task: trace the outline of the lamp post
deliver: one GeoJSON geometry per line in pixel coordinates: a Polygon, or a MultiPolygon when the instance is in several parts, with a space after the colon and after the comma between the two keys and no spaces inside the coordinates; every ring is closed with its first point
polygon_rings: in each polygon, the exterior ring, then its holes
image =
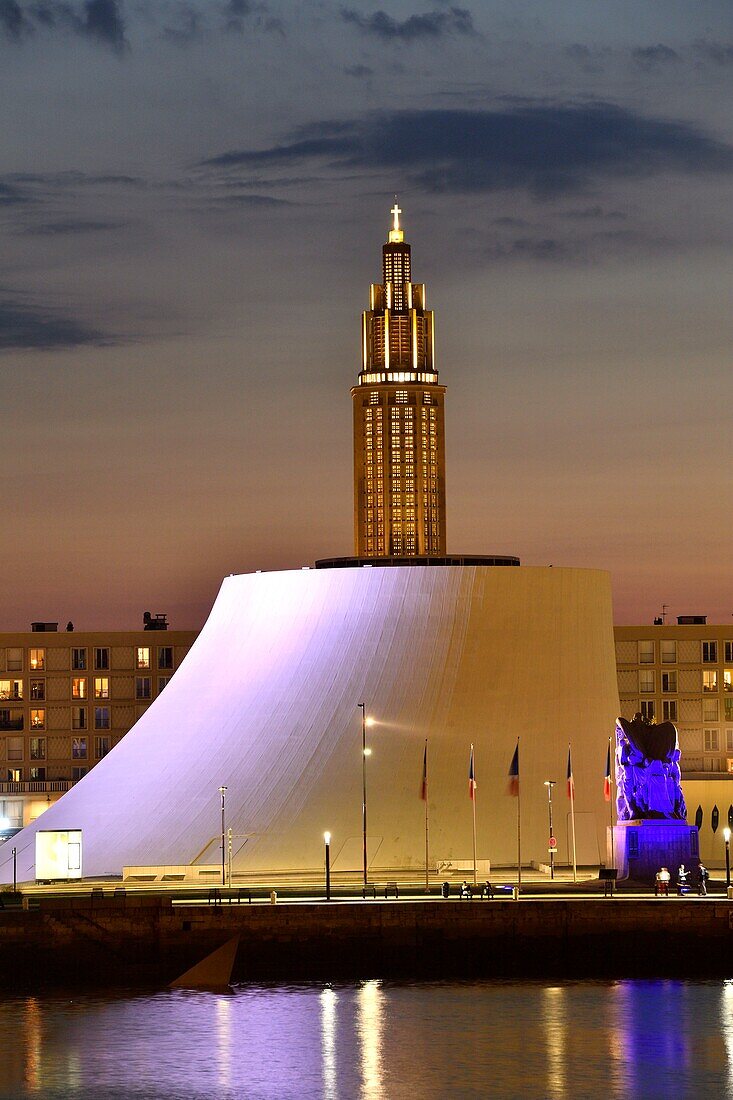
{"type": "Polygon", "coordinates": [[[544,783],[547,789],[548,798],[549,834],[549,844],[548,848],[550,857],[550,875],[552,880],[554,880],[555,844],[555,839],[553,831],[552,789],[557,781],[549,780],[544,783]]]}
{"type": "Polygon", "coordinates": [[[331,899],[330,862],[330,849],[331,835],[329,831],[324,832],[325,852],[325,878],[326,900],[329,903],[331,899]]]}
{"type": "Polygon", "coordinates": [[[219,790],[221,802],[221,859],[222,881],[222,886],[226,886],[226,848],[225,809],[225,799],[227,788],[226,786],[220,786],[219,790]]]}
{"type": "Polygon", "coordinates": [[[367,830],[367,797],[366,764],[367,757],[371,754],[371,749],[366,747],[366,727],[373,725],[373,720],[365,715],[365,703],[361,702],[357,704],[361,712],[362,752],[362,820],[363,844],[363,884],[365,888],[368,880],[367,830]]]}
{"type": "Polygon", "coordinates": [[[730,888],[731,884],[730,850],[731,829],[726,826],[723,831],[725,846],[726,876],[726,889],[730,888]]]}
{"type": "Polygon", "coordinates": [[[17,893],[17,851],[16,847],[12,847],[13,869],[13,894],[17,893]]]}

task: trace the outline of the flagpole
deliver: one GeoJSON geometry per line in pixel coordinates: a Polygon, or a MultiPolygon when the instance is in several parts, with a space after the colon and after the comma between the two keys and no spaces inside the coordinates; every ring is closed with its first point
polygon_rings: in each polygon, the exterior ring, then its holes
{"type": "Polygon", "coordinates": [[[610,827],[611,831],[610,836],[610,863],[612,870],[615,866],[615,848],[613,830],[614,783],[615,761],[615,757],[613,757],[611,752],[612,736],[609,736],[609,774],[610,794],[609,807],[610,827]]]}
{"type": "MultiPolygon", "coordinates": [[[[518,889],[518,894],[521,893],[522,875],[521,848],[521,779],[518,769],[517,778],[517,867],[518,889]]],[[[519,736],[517,739],[517,754],[519,746],[519,736]]]]}
{"type": "MultiPolygon", "coordinates": [[[[572,845],[573,849],[573,881],[577,884],[577,867],[576,844],[575,814],[574,803],[574,777],[572,773],[572,763],[571,765],[570,790],[571,812],[572,845]]],[[[569,759],[571,762],[571,748],[569,743],[569,759]]]]}
{"type": "Polygon", "coordinates": [[[428,798],[428,740],[426,737],[425,742],[425,894],[429,893],[429,821],[428,798]]]}
{"type": "Polygon", "coordinates": [[[473,844],[473,884],[477,886],[477,869],[476,846],[476,795],[475,772],[474,748],[471,744],[471,758],[474,768],[474,777],[472,791],[472,810],[473,844]]]}

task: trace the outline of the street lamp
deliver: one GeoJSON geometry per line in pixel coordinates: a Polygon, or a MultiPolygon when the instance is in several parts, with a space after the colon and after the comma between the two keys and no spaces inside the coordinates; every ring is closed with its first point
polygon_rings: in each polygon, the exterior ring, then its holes
{"type": "Polygon", "coordinates": [[[552,788],[556,785],[556,781],[549,780],[544,782],[547,789],[548,797],[549,835],[550,872],[551,879],[554,880],[554,872],[555,850],[556,843],[553,831],[552,791],[552,788]]]}
{"type": "Polygon", "coordinates": [[[221,857],[222,879],[222,886],[226,886],[226,846],[225,842],[226,838],[225,819],[225,797],[227,790],[227,786],[220,786],[219,790],[221,801],[221,857]]]}
{"type": "Polygon", "coordinates": [[[325,878],[326,900],[328,903],[331,899],[330,866],[330,848],[331,836],[330,832],[327,831],[323,833],[325,845],[325,878]]]}
{"type": "Polygon", "coordinates": [[[368,880],[367,859],[367,796],[366,773],[366,758],[371,755],[371,749],[366,747],[366,727],[373,725],[373,719],[366,716],[364,703],[360,701],[357,705],[361,712],[362,752],[362,814],[363,848],[363,884],[365,888],[368,880]]]}
{"type": "Polygon", "coordinates": [[[730,888],[731,884],[730,850],[731,829],[726,826],[723,831],[725,846],[726,874],[726,889],[730,888]]]}

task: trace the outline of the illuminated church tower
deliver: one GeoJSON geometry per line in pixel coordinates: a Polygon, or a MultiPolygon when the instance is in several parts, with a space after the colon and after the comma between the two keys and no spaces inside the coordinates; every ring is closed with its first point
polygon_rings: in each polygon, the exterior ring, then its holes
{"type": "Polygon", "coordinates": [[[362,314],[362,365],[357,386],[352,389],[354,416],[355,536],[357,557],[392,557],[445,556],[446,550],[444,413],[444,387],[439,385],[434,362],[434,314],[426,308],[425,285],[411,282],[411,251],[399,223],[400,210],[396,202],[391,211],[394,222],[383,250],[383,283],[370,285],[370,308],[362,314]]]}

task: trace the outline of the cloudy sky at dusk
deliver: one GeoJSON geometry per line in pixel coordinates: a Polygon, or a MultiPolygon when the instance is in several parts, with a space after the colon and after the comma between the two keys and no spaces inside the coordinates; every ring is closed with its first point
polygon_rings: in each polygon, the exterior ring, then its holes
{"type": "Polygon", "coordinates": [[[205,0],[0,0],[0,236],[0,364],[4,519],[0,550],[1,629],[24,629],[34,618],[73,619],[78,628],[138,626],[142,609],[167,611],[174,627],[200,626],[225,573],[297,566],[352,550],[351,388],[358,369],[360,322],[397,191],[418,281],[425,281],[436,318],[437,363],[446,392],[449,551],[519,554],[524,564],[592,566],[611,570],[618,622],[646,621],[668,604],[671,614],[701,612],[726,623],[733,615],[731,460],[731,246],[733,242],[733,11],[729,0],[646,2],[483,0],[464,7],[428,0],[389,4],[205,0]]]}

